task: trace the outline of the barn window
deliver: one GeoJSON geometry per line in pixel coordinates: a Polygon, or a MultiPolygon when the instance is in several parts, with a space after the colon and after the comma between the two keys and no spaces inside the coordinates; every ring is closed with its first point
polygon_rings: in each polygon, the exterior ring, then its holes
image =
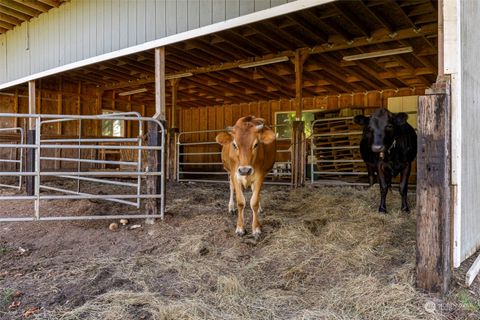
{"type": "MultiPolygon", "coordinates": [[[[103,136],[114,137],[123,137],[125,133],[125,121],[123,120],[102,120],[102,134],[103,136]]],[[[104,110],[103,109],[102,114],[106,115],[107,114],[113,114],[116,112],[108,110],[104,110]]]]}
{"type": "MultiPolygon", "coordinates": [[[[278,139],[291,139],[292,133],[292,124],[295,119],[295,112],[275,112],[275,121],[277,136],[278,139]]],[[[311,110],[302,112],[302,116],[301,120],[305,122],[305,127],[304,131],[307,137],[311,136],[312,130],[312,123],[315,119],[314,114],[320,110],[311,110]]]]}

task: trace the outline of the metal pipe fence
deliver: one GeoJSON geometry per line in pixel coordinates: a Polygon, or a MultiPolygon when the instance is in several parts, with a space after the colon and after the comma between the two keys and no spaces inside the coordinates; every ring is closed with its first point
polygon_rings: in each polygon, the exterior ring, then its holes
{"type": "MultiPolygon", "coordinates": [[[[361,177],[368,175],[365,165],[360,153],[360,143],[363,131],[351,127],[353,124],[353,117],[339,117],[335,118],[328,118],[315,120],[312,124],[313,130],[321,133],[313,133],[310,137],[310,154],[308,158],[308,163],[310,173],[308,178],[312,184],[333,185],[351,185],[368,186],[369,183],[363,182],[361,177]]],[[[412,176],[416,175],[414,170],[412,176]]]]}
{"type": "MultiPolygon", "coordinates": [[[[221,160],[221,152],[222,146],[215,141],[215,137],[217,133],[226,131],[224,128],[219,130],[206,130],[182,132],[177,135],[176,145],[177,149],[176,170],[176,180],[186,182],[190,181],[199,182],[228,182],[228,174],[223,168],[223,164],[221,160]]],[[[275,162],[274,167],[267,175],[266,184],[290,184],[291,170],[291,159],[290,140],[288,140],[287,147],[279,147],[279,143],[277,140],[277,159],[283,159],[275,162]]],[[[271,127],[273,129],[287,125],[279,125],[271,127]]]]}
{"type": "MultiPolygon", "coordinates": [[[[31,149],[35,151],[33,172],[26,172],[22,170],[14,172],[0,172],[0,176],[12,176],[19,177],[34,176],[34,193],[31,197],[20,192],[14,195],[0,196],[0,200],[34,200],[34,216],[30,218],[20,217],[5,217],[0,214],[0,222],[10,221],[99,219],[124,218],[163,218],[165,207],[164,191],[165,187],[165,128],[161,122],[153,118],[143,117],[138,112],[127,112],[99,115],[79,116],[81,115],[12,114],[6,113],[0,114],[0,118],[20,118],[35,119],[35,141],[31,143],[24,143],[23,138],[19,144],[7,145],[21,150],[19,154],[23,155],[23,149],[31,149]],[[46,200],[99,199],[129,205],[140,209],[142,199],[160,199],[160,213],[154,215],[136,214],[93,216],[41,216],[41,202],[46,200]],[[135,138],[112,137],[100,138],[90,138],[82,137],[82,122],[87,120],[94,121],[113,120],[111,121],[137,122],[138,132],[135,138]],[[42,134],[42,125],[68,121],[78,121],[78,138],[49,138],[42,134]],[[145,146],[143,140],[144,134],[143,129],[146,122],[156,123],[161,133],[161,144],[157,146],[145,146]],[[113,185],[126,189],[125,194],[96,194],[90,193],[90,185],[82,190],[81,183],[94,183],[100,185],[113,185]],[[160,153],[160,171],[154,171],[142,167],[142,151],[156,151],[160,153]],[[142,194],[142,177],[159,176],[161,189],[159,194],[142,194]],[[129,151],[134,154],[134,158],[127,161],[115,160],[110,160],[106,158],[98,159],[105,150],[129,151]],[[43,178],[55,179],[72,180],[76,182],[76,190],[72,190],[65,187],[49,185],[43,178]],[[71,166],[66,170],[50,171],[46,169],[51,161],[76,164],[76,168],[72,170],[71,166]],[[107,171],[101,170],[93,171],[85,165],[98,165],[125,166],[132,169],[124,170],[107,171]],[[64,150],[77,156],[47,156],[42,153],[50,150],[64,150]],[[84,149],[94,153],[93,158],[87,159],[81,156],[84,149]],[[118,179],[134,179],[135,182],[123,181],[118,179]]],[[[102,191],[109,190],[105,187],[102,191]]],[[[4,147],[3,142],[0,147],[4,147]]]]}
{"type": "MultiPolygon", "coordinates": [[[[328,118],[315,120],[312,124],[313,132],[310,137],[310,155],[308,161],[310,168],[310,183],[338,185],[338,182],[346,177],[359,177],[367,174],[366,170],[359,152],[360,145],[359,143],[362,135],[362,131],[356,130],[352,130],[344,124],[353,123],[353,117],[339,117],[335,118],[328,118]],[[338,132],[334,132],[336,127],[338,127],[338,132]]],[[[355,182],[350,181],[345,183],[356,185],[369,185],[366,183],[357,181],[355,182]]]]}
{"type": "MultiPolygon", "coordinates": [[[[15,164],[15,171],[18,165],[18,172],[23,172],[23,148],[18,149],[14,147],[10,146],[11,147],[5,146],[4,149],[11,148],[15,149],[14,155],[15,159],[0,159],[0,163],[10,163],[15,164]]],[[[0,128],[0,134],[4,132],[19,132],[19,143],[14,142],[11,144],[24,145],[24,132],[23,128],[19,127],[14,127],[10,128],[0,128]]],[[[6,183],[0,183],[0,187],[11,188],[18,189],[16,190],[21,190],[22,186],[22,176],[18,176],[18,183],[14,185],[6,183]]]]}

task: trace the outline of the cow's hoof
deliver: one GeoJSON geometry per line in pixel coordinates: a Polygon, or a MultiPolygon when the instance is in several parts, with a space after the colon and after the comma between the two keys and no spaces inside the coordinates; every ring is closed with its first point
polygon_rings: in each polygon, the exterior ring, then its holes
{"type": "Polygon", "coordinates": [[[245,230],[243,228],[237,227],[235,232],[237,236],[240,236],[241,237],[245,235],[245,230]]]}
{"type": "Polygon", "coordinates": [[[261,234],[261,229],[259,228],[257,228],[253,230],[252,233],[252,234],[256,241],[257,240],[260,238],[261,234]]]}
{"type": "Polygon", "coordinates": [[[409,207],[403,207],[402,206],[401,211],[405,213],[410,213],[410,211],[409,207]]]}
{"type": "Polygon", "coordinates": [[[384,207],[379,207],[379,213],[386,214],[387,212],[386,208],[384,207]]]}

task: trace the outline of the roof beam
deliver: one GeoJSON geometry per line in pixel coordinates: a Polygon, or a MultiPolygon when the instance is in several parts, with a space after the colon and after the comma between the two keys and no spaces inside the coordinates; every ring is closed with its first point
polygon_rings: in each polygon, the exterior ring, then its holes
{"type": "Polygon", "coordinates": [[[37,0],[42,3],[43,3],[52,7],[58,7],[60,6],[60,2],[56,0],[37,0]]]}
{"type": "Polygon", "coordinates": [[[4,14],[5,13],[0,13],[0,21],[4,21],[13,25],[18,25],[22,23],[22,20],[19,19],[10,15],[4,14]]]}
{"type": "MultiPolygon", "coordinates": [[[[300,49],[313,54],[317,54],[363,46],[404,40],[416,37],[421,37],[432,34],[436,34],[437,30],[437,24],[430,24],[425,26],[424,26],[419,30],[414,30],[411,28],[396,30],[394,38],[387,30],[380,30],[374,33],[369,37],[363,37],[357,38],[353,43],[348,44],[343,41],[326,45],[321,45],[310,48],[306,48],[300,49]]],[[[198,74],[226,70],[236,68],[241,64],[251,62],[253,58],[231,62],[227,62],[215,65],[210,65],[203,67],[189,68],[187,67],[183,70],[178,70],[178,73],[182,73],[189,72],[194,74],[198,74]]],[[[103,88],[107,90],[122,88],[136,85],[149,83],[154,81],[154,77],[148,77],[143,79],[139,79],[107,85],[103,88]]],[[[294,56],[295,52],[293,51],[284,51],[274,55],[268,55],[261,58],[270,58],[284,56],[294,56]]],[[[168,49],[181,54],[180,50],[169,47],[168,49]]],[[[120,59],[133,60],[129,57],[125,57],[120,59]]],[[[195,58],[188,54],[189,59],[195,58]]]]}
{"type": "Polygon", "coordinates": [[[5,6],[3,6],[3,3],[0,3],[0,13],[4,13],[5,14],[16,18],[21,20],[22,21],[29,20],[32,16],[11,9],[5,6]]]}
{"type": "Polygon", "coordinates": [[[1,5],[8,8],[21,13],[27,15],[31,17],[35,16],[36,17],[42,12],[38,10],[37,10],[25,5],[26,4],[21,4],[12,0],[2,0],[1,5]]]}
{"type": "Polygon", "coordinates": [[[295,96],[295,91],[290,88],[284,84],[286,82],[281,79],[280,79],[276,76],[270,72],[268,72],[266,68],[258,68],[256,72],[258,73],[264,78],[268,81],[280,92],[290,98],[296,97],[295,96]]]}
{"type": "Polygon", "coordinates": [[[335,2],[332,4],[346,20],[356,28],[364,35],[362,36],[369,36],[369,32],[365,31],[365,26],[357,19],[355,15],[350,12],[350,9],[346,8],[345,3],[347,2],[341,2],[335,3],[335,2]]]}
{"type": "Polygon", "coordinates": [[[9,23],[5,22],[1,20],[0,21],[0,27],[5,29],[10,30],[14,28],[16,26],[9,23]]]}
{"type": "Polygon", "coordinates": [[[47,12],[50,8],[42,3],[34,1],[23,1],[13,0],[16,2],[29,8],[39,11],[43,13],[47,12]]]}

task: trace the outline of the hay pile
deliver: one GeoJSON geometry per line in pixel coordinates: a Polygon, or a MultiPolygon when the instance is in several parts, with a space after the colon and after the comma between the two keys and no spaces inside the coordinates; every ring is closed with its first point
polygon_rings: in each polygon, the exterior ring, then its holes
{"type": "MultiPolygon", "coordinates": [[[[70,279],[81,274],[89,276],[92,285],[107,280],[117,284],[104,292],[93,292],[83,304],[70,308],[67,304],[45,315],[65,319],[305,319],[439,319],[440,315],[427,313],[423,307],[428,298],[414,290],[415,232],[415,216],[401,213],[399,192],[389,195],[387,202],[389,215],[378,215],[378,189],[332,188],[306,188],[295,190],[271,186],[262,191],[262,205],[266,212],[262,216],[264,235],[258,243],[249,237],[241,239],[234,235],[234,218],[227,215],[228,192],[225,186],[182,185],[184,198],[175,202],[171,197],[167,220],[152,227],[152,242],[157,244],[152,250],[126,259],[108,257],[90,260],[69,273],[70,279]]],[[[409,197],[414,209],[414,198],[409,197]]]]}

